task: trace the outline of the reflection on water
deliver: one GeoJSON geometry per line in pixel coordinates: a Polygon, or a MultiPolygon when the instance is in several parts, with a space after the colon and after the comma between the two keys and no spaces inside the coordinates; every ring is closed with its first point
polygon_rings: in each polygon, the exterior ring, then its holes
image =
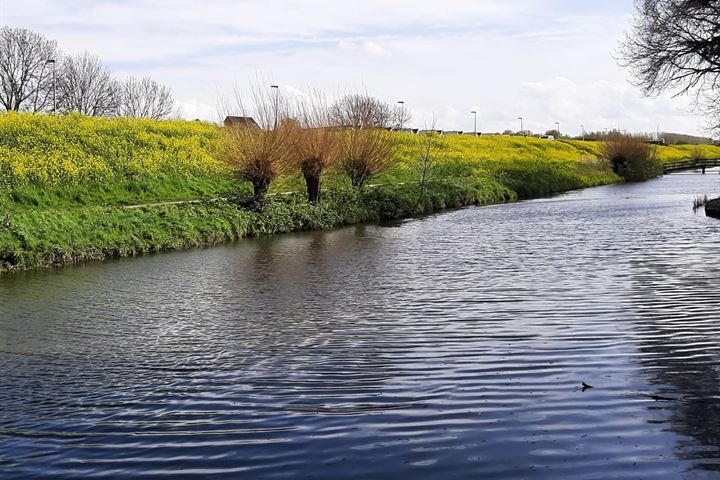
{"type": "Polygon", "coordinates": [[[720,271],[716,250],[720,222],[692,213],[693,194],[720,190],[717,175],[676,175],[646,184],[604,187],[533,202],[463,210],[392,226],[368,226],[239,242],[226,247],[146,257],[54,271],[26,273],[0,278],[0,478],[75,478],[79,477],[374,478],[714,478],[719,472],[718,362],[720,297],[715,294],[720,271]],[[597,388],[582,392],[583,380],[597,388]],[[655,401],[648,392],[673,400],[655,401]]]}
{"type": "MultiPolygon", "coordinates": [[[[709,243],[702,249],[692,248],[691,252],[680,254],[680,250],[689,246],[683,241],[670,251],[648,255],[632,264],[634,278],[631,302],[639,307],[635,312],[642,366],[653,383],[666,386],[667,391],[682,393],[672,406],[670,421],[674,430],[686,438],[677,441],[677,455],[681,458],[694,460],[698,468],[720,472],[720,343],[720,326],[717,321],[720,308],[717,281],[720,276],[720,264],[708,260],[716,253],[709,243]]],[[[688,237],[686,243],[693,243],[688,237]]]]}

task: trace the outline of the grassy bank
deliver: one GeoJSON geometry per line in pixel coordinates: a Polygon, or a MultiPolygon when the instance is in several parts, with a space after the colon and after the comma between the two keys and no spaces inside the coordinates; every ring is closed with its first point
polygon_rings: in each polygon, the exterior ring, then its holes
{"type": "MultiPolygon", "coordinates": [[[[330,228],[349,224],[425,214],[466,205],[499,203],[618,181],[606,163],[598,159],[598,145],[592,142],[554,141],[513,137],[443,137],[434,153],[423,195],[418,185],[421,170],[418,137],[400,133],[396,167],[370,181],[375,185],[356,192],[340,172],[328,172],[321,205],[309,205],[301,194],[272,196],[262,210],[243,206],[250,196],[250,185],[237,181],[213,155],[221,129],[203,122],[94,119],[80,116],[61,117],[8,114],[0,116],[0,271],[41,267],[216,244],[238,238],[303,230],[330,228]],[[125,208],[130,205],[187,200],[201,200],[196,203],[125,208]]],[[[275,183],[270,192],[301,191],[304,187],[300,175],[289,175],[275,183]]]]}

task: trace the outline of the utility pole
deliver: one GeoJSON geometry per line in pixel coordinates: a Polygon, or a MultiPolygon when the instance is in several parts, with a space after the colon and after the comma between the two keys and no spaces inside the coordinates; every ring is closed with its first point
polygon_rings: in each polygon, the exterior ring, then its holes
{"type": "Polygon", "coordinates": [[[400,105],[400,113],[399,126],[399,130],[402,130],[404,126],[404,120],[405,122],[404,113],[404,106],[405,102],[401,100],[401,101],[396,102],[400,105]]]}
{"type": "Polygon", "coordinates": [[[585,129],[584,125],[581,125],[581,129],[582,133],[581,136],[583,142],[585,139],[585,129]]]}
{"type": "Polygon", "coordinates": [[[471,111],[471,115],[472,113],[474,116],[474,136],[477,136],[477,111],[471,111]]]}
{"type": "Polygon", "coordinates": [[[560,126],[560,122],[555,122],[557,129],[556,128],[558,139],[561,137],[560,126]]]}
{"type": "Polygon", "coordinates": [[[520,122],[521,130],[520,131],[523,136],[527,136],[525,134],[523,123],[523,117],[521,116],[517,118],[521,121],[520,122]]]}

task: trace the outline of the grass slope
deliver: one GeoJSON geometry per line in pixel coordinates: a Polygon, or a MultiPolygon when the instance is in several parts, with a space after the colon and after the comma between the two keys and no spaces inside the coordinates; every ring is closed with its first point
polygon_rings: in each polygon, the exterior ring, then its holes
{"type": "MultiPolygon", "coordinates": [[[[273,196],[262,211],[243,208],[236,199],[249,198],[249,185],[236,181],[226,167],[212,157],[221,130],[217,126],[203,122],[102,119],[79,116],[47,116],[11,113],[0,115],[0,271],[67,264],[174,249],[211,245],[242,237],[330,227],[424,214],[465,205],[497,203],[618,181],[605,162],[598,160],[599,147],[596,142],[555,141],[503,136],[437,138],[425,193],[421,197],[418,185],[420,166],[420,138],[401,133],[395,168],[371,181],[380,185],[356,192],[339,172],[330,172],[324,186],[324,201],[318,206],[309,205],[301,195],[273,196]],[[198,199],[202,202],[127,209],[127,205],[198,199]]],[[[290,175],[278,180],[271,191],[301,191],[304,187],[301,175],[290,175]]],[[[693,148],[661,149],[666,160],[692,156],[693,148]]],[[[720,149],[706,152],[720,157],[720,149]]]]}

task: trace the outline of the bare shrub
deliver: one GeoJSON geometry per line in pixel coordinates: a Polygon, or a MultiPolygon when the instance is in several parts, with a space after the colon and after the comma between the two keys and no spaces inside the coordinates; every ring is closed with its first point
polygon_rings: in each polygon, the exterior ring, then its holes
{"type": "Polygon", "coordinates": [[[418,166],[419,172],[419,192],[416,204],[420,204],[426,192],[427,183],[432,179],[439,157],[445,150],[447,146],[443,138],[436,130],[436,118],[434,114],[429,128],[425,127],[422,133],[418,134],[419,158],[419,162],[418,166]]]}
{"type": "Polygon", "coordinates": [[[629,181],[640,181],[655,177],[661,173],[662,169],[657,159],[655,147],[642,139],[628,135],[613,133],[604,140],[601,145],[602,156],[611,163],[614,172],[629,181]]]}
{"type": "Polygon", "coordinates": [[[700,146],[696,146],[692,149],[691,153],[692,159],[695,163],[697,163],[705,159],[705,154],[703,150],[700,146]]]}
{"type": "Polygon", "coordinates": [[[297,122],[291,119],[288,113],[287,102],[280,97],[278,92],[273,94],[255,85],[251,91],[249,108],[236,87],[233,98],[221,100],[221,107],[225,114],[240,115],[253,118],[258,126],[229,124],[224,127],[224,133],[218,152],[219,158],[224,161],[236,172],[238,176],[252,184],[255,202],[263,203],[272,181],[293,167],[296,156],[295,152],[298,127],[297,122]]]}

